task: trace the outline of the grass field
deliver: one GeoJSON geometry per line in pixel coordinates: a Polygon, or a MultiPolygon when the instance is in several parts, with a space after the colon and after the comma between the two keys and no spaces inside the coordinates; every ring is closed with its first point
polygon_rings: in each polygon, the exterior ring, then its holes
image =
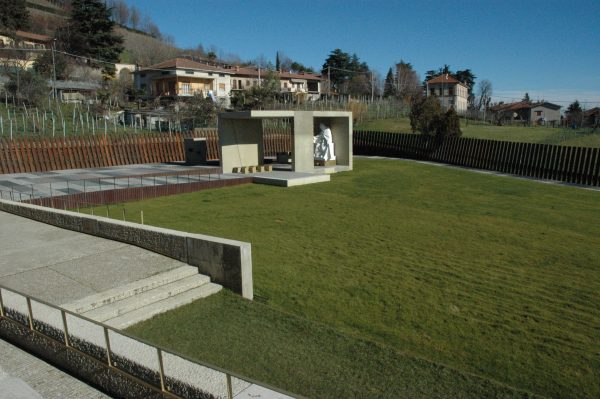
{"type": "Polygon", "coordinates": [[[255,293],[266,299],[266,303],[250,303],[227,292],[132,327],[131,332],[175,350],[310,397],[501,397],[521,394],[494,382],[547,397],[600,397],[600,192],[402,161],[356,159],[354,171],[333,176],[332,182],[286,189],[251,185],[155,199],[127,205],[127,215],[138,214],[143,208],[146,223],[252,242],[255,293]]]}
{"type": "MultiPolygon", "coordinates": [[[[467,122],[461,118],[461,129],[463,133],[463,137],[467,137],[508,141],[553,144],[571,146],[600,147],[600,129],[593,133],[591,129],[578,129],[578,130],[559,128],[552,128],[540,126],[525,127],[521,126],[498,126],[486,124],[467,122]]],[[[357,124],[354,128],[360,130],[387,131],[394,132],[411,133],[411,130],[409,118],[399,118],[395,119],[381,119],[357,124]]]]}

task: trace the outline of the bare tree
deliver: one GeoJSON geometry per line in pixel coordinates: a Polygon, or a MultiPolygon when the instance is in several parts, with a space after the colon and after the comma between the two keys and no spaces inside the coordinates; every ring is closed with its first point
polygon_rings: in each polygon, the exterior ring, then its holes
{"type": "Polygon", "coordinates": [[[148,25],[147,29],[147,33],[151,35],[151,36],[155,38],[160,39],[162,38],[162,35],[159,28],[155,23],[151,22],[148,25]]]}
{"type": "Polygon", "coordinates": [[[113,0],[107,5],[110,7],[112,15],[114,21],[121,25],[127,25],[129,18],[129,9],[126,3],[122,0],[113,0]]]}
{"type": "Polygon", "coordinates": [[[140,21],[141,17],[140,12],[138,8],[134,6],[133,5],[130,9],[130,13],[129,18],[131,28],[136,29],[138,28],[140,21]]]}
{"type": "Polygon", "coordinates": [[[132,62],[137,63],[141,66],[148,66],[176,56],[180,53],[179,49],[172,45],[153,37],[125,30],[126,29],[117,29],[117,32],[123,36],[125,49],[128,49],[132,57],[132,62]]]}
{"type": "Polygon", "coordinates": [[[479,82],[477,93],[478,98],[477,109],[480,110],[483,108],[484,110],[488,108],[490,104],[491,100],[492,92],[492,84],[489,80],[485,79],[479,82]]]}
{"type": "Polygon", "coordinates": [[[483,120],[487,119],[486,118],[486,112],[490,106],[490,102],[492,101],[492,82],[484,78],[477,87],[477,95],[478,99],[477,104],[477,110],[480,111],[483,107],[483,120]]]}
{"type": "Polygon", "coordinates": [[[253,62],[256,66],[265,69],[273,69],[273,64],[263,55],[265,54],[260,54],[253,62]]]}
{"type": "Polygon", "coordinates": [[[420,80],[420,78],[413,68],[412,65],[401,60],[396,66],[396,76],[397,92],[400,98],[408,104],[415,98],[419,96],[422,91],[420,80]]]}

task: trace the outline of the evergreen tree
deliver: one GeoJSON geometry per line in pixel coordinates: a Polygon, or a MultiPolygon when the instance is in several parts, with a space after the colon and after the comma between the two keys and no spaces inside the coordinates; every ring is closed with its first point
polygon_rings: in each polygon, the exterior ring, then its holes
{"type": "Polygon", "coordinates": [[[340,49],[335,49],[330,54],[323,65],[322,72],[323,76],[330,75],[331,80],[330,84],[332,89],[342,94],[370,94],[370,83],[367,78],[367,85],[363,84],[365,79],[361,78],[360,76],[368,76],[369,68],[365,62],[361,63],[356,53],[351,56],[340,49]],[[357,88],[361,92],[355,92],[357,88]]]}
{"type": "Polygon", "coordinates": [[[0,30],[12,36],[14,36],[15,31],[20,30],[26,30],[30,27],[29,18],[29,13],[27,9],[25,0],[0,0],[0,30]]]}
{"type": "MultiPolygon", "coordinates": [[[[71,4],[72,8],[69,23],[66,29],[66,45],[68,50],[75,54],[112,63],[118,62],[120,55],[123,50],[123,39],[120,35],[115,34],[113,30],[115,23],[110,18],[111,14],[102,0],[73,0],[71,4]]],[[[115,70],[114,64],[109,64],[103,63],[99,65],[106,74],[113,75],[115,70]]]]}
{"type": "Polygon", "coordinates": [[[279,56],[279,52],[276,53],[276,58],[275,69],[278,71],[280,71],[281,65],[279,56]]]}
{"type": "Polygon", "coordinates": [[[453,107],[444,113],[437,98],[430,96],[430,97],[415,99],[411,105],[410,122],[413,133],[418,131],[424,135],[433,136],[437,138],[450,137],[460,137],[462,133],[460,129],[460,120],[453,107]]]}
{"type": "Polygon", "coordinates": [[[527,91],[521,101],[524,102],[531,102],[530,97],[527,91]]]}
{"type": "Polygon", "coordinates": [[[389,68],[389,70],[387,74],[385,79],[383,97],[385,98],[392,97],[396,97],[397,95],[397,91],[396,84],[392,68],[389,68]]]}
{"type": "Polygon", "coordinates": [[[572,128],[577,128],[582,126],[583,122],[583,111],[580,104],[578,100],[576,100],[567,107],[566,114],[567,120],[569,124],[572,128]]]}

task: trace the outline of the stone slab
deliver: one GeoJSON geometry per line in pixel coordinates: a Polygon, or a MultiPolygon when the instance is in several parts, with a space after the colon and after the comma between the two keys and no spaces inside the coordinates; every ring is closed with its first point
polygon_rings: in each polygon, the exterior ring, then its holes
{"type": "Polygon", "coordinates": [[[109,399],[106,395],[58,369],[5,341],[0,339],[0,386],[0,399],[36,399],[40,398],[49,399],[78,399],[82,398],[97,399],[109,399]]]}

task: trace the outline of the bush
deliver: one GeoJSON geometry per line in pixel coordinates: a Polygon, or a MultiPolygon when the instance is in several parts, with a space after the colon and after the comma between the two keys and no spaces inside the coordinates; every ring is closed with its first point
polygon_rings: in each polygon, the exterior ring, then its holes
{"type": "Polygon", "coordinates": [[[411,105],[410,119],[411,127],[413,132],[419,132],[422,134],[437,137],[460,137],[462,133],[460,129],[460,121],[458,116],[453,108],[448,109],[448,111],[444,113],[441,108],[438,98],[434,96],[424,98],[420,98],[413,101],[411,105]]]}
{"type": "Polygon", "coordinates": [[[34,70],[18,70],[9,73],[9,80],[5,85],[5,87],[9,93],[13,96],[17,102],[35,105],[41,104],[43,100],[47,98],[50,92],[46,79],[34,70]]]}

